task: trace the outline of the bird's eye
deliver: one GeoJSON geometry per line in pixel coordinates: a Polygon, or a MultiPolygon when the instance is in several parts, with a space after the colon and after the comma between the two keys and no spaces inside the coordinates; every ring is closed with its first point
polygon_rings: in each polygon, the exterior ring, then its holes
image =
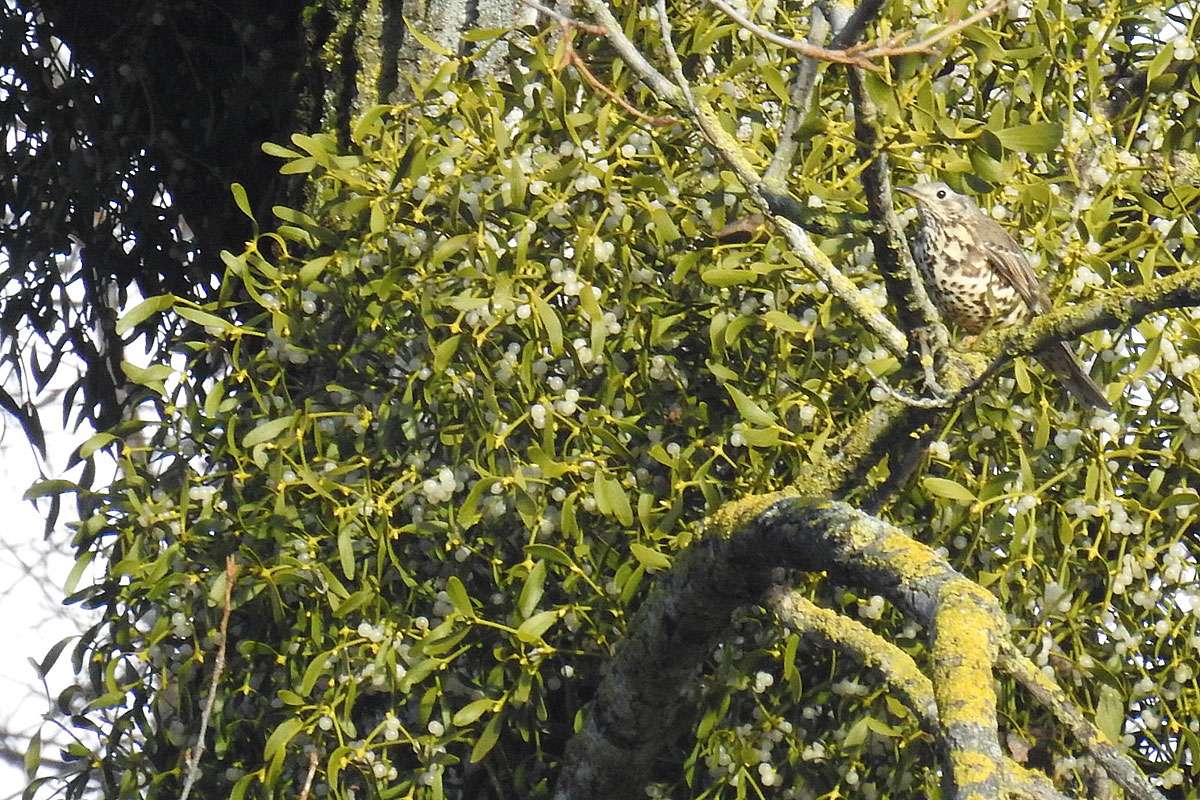
{"type": "Polygon", "coordinates": [[[936,196],[939,199],[945,199],[947,194],[946,190],[942,189],[937,191],[936,196]]]}

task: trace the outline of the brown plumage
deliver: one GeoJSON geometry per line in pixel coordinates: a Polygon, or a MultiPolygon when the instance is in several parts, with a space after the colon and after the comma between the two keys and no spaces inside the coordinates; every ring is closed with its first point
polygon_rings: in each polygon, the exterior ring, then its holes
{"type": "MultiPolygon", "coordinates": [[[[948,321],[972,336],[992,326],[1006,326],[1024,322],[1050,309],[1050,299],[1022,249],[1002,227],[981,211],[971,198],[953,191],[945,183],[926,183],[898,189],[916,201],[920,219],[912,252],[932,295],[948,321]]],[[[1060,379],[1067,389],[1085,404],[1110,411],[1111,407],[1100,388],[1084,371],[1065,342],[1055,342],[1037,353],[1037,358],[1060,379]]]]}

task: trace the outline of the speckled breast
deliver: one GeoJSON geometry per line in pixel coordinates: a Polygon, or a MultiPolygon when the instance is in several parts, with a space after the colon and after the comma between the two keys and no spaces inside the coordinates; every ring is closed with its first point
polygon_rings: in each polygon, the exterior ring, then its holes
{"type": "Polygon", "coordinates": [[[1028,317],[1028,310],[1016,291],[991,268],[977,248],[966,244],[959,237],[951,241],[940,225],[923,223],[919,226],[914,239],[914,258],[933,297],[949,323],[969,334],[978,334],[990,325],[1004,326],[1017,323],[1028,317]]]}

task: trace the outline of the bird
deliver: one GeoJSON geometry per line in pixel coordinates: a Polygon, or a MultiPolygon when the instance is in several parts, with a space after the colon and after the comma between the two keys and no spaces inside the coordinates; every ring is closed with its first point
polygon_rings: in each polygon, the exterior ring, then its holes
{"type": "MultiPolygon", "coordinates": [[[[1051,310],[1050,298],[1024,252],[1003,227],[983,212],[972,198],[952,190],[945,182],[927,182],[897,189],[915,201],[919,217],[912,248],[914,260],[930,292],[943,314],[960,330],[973,336],[987,329],[1024,323],[1051,310]]],[[[1066,343],[1057,341],[1034,353],[1040,362],[1058,377],[1071,394],[1090,407],[1107,411],[1113,410],[1101,389],[1083,369],[1066,343]]]]}

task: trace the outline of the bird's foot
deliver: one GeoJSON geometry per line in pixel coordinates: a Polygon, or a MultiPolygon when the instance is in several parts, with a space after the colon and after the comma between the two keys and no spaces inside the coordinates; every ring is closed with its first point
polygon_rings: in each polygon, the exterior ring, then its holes
{"type": "Polygon", "coordinates": [[[885,379],[878,378],[875,383],[892,398],[908,406],[925,409],[940,408],[946,408],[953,405],[953,399],[935,382],[929,388],[934,392],[933,396],[925,397],[920,397],[908,394],[892,387],[885,379]]]}

